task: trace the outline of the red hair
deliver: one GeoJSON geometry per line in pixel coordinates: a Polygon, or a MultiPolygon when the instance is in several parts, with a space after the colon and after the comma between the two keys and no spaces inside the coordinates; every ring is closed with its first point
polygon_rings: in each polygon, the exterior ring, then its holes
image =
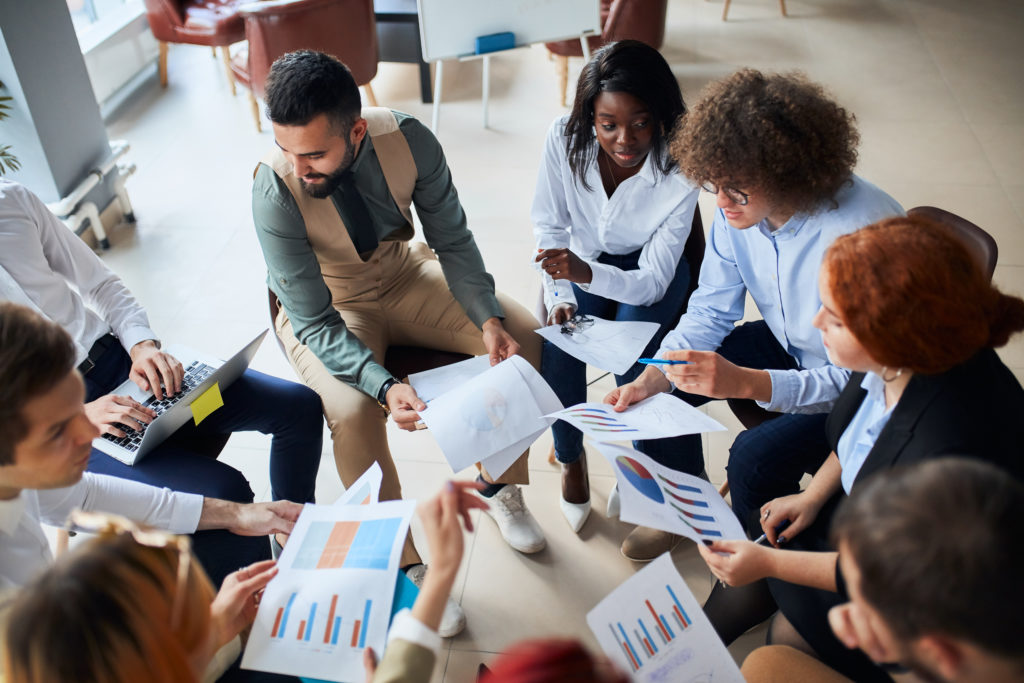
{"type": "Polygon", "coordinates": [[[584,682],[629,683],[629,677],[617,670],[603,658],[594,658],[578,640],[552,638],[522,641],[499,655],[490,667],[490,672],[480,678],[480,683],[531,683],[584,682]]]}
{"type": "Polygon", "coordinates": [[[933,374],[944,372],[969,359],[982,348],[1003,346],[1012,334],[1024,328],[1024,299],[999,293],[963,244],[948,227],[920,217],[896,217],[879,222],[837,239],[826,253],[823,265],[839,317],[875,361],[890,368],[905,368],[916,373],[933,374]]]}

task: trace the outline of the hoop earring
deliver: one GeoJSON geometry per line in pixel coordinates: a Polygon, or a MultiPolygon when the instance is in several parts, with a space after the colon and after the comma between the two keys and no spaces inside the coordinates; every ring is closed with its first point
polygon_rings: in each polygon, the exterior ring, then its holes
{"type": "Polygon", "coordinates": [[[886,371],[888,370],[887,366],[883,366],[882,371],[880,376],[884,383],[890,383],[898,378],[902,375],[903,369],[899,367],[896,371],[896,374],[891,377],[885,377],[886,371]]]}

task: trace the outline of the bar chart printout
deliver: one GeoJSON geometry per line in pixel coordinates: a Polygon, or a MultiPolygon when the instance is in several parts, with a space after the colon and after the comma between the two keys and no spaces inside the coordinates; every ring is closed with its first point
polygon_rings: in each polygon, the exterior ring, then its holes
{"type": "Polygon", "coordinates": [[[411,501],[392,501],[370,505],[306,506],[278,562],[279,572],[265,590],[243,659],[242,668],[335,681],[363,680],[362,655],[367,646],[382,651],[391,612],[400,555],[415,503],[411,501]]]}
{"type": "Polygon", "coordinates": [[[689,589],[676,570],[667,552],[618,587],[587,615],[587,622],[607,655],[638,681],[677,681],[683,683],[743,681],[735,663],[707,620],[689,589]]]}

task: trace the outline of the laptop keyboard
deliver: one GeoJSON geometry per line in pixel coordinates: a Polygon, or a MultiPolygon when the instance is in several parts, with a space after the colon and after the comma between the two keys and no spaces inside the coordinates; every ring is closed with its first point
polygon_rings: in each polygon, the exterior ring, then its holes
{"type": "MultiPolygon", "coordinates": [[[[199,361],[195,361],[185,369],[180,393],[158,400],[152,395],[143,405],[153,410],[159,416],[181,400],[213,373],[217,369],[199,361]]],[[[131,452],[137,451],[140,447],[147,424],[136,424],[137,432],[119,423],[114,423],[115,427],[125,432],[125,436],[119,437],[109,434],[102,434],[103,438],[131,452]]]]}

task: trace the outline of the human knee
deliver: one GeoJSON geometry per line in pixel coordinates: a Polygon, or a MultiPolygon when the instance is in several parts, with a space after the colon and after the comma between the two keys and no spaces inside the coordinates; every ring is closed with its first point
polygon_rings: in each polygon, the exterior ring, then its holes
{"type": "Polygon", "coordinates": [[[254,494],[246,477],[238,470],[225,466],[213,476],[207,476],[202,494],[206,497],[242,503],[251,503],[254,499],[254,494]]]}

